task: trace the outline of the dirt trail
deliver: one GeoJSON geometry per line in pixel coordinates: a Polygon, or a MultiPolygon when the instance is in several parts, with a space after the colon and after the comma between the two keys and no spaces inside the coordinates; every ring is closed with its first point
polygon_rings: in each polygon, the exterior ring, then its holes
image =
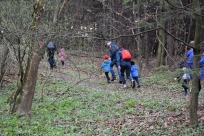
{"type": "MultiPolygon", "coordinates": [[[[100,59],[95,60],[94,63],[96,65],[95,68],[90,68],[92,69],[78,67],[77,62],[75,57],[75,60],[76,64],[66,62],[66,68],[62,68],[60,63],[58,60],[57,66],[59,66],[55,69],[51,71],[49,70],[49,66],[47,61],[43,61],[40,65],[40,69],[41,69],[47,73],[43,75],[47,75],[52,74],[49,76],[53,77],[52,76],[60,80],[63,80],[72,85],[76,84],[82,87],[89,88],[100,89],[106,91],[124,91],[121,88],[122,85],[118,83],[118,79],[110,83],[111,84],[106,83],[106,79],[104,73],[99,69],[100,65],[100,59]]],[[[181,95],[181,92],[177,92],[173,90],[165,90],[160,88],[156,88],[150,85],[142,85],[141,88],[135,88],[134,91],[129,91],[130,95],[132,95],[136,97],[140,96],[142,94],[145,97],[145,95],[150,95],[155,99],[161,100],[165,98],[170,101],[172,101],[176,103],[179,103],[185,100],[186,101],[187,99],[181,95]],[[140,93],[142,93],[141,94],[137,94],[140,93]]],[[[130,81],[127,80],[127,85],[129,85],[130,90],[132,90],[130,86],[130,81]]],[[[79,61],[83,61],[82,58],[78,58],[79,61]]],[[[142,71],[146,73],[147,70],[142,71]]],[[[148,74],[144,74],[142,75],[146,75],[148,74]]],[[[141,78],[145,78],[147,77],[143,77],[141,78]]],[[[82,65],[84,64],[79,64],[82,65]]]]}
{"type": "MultiPolygon", "coordinates": [[[[141,88],[135,88],[134,90],[130,89],[132,88],[123,90],[117,80],[109,84],[106,83],[106,79],[102,70],[101,72],[99,68],[100,67],[101,59],[94,60],[93,62],[88,62],[87,58],[78,58],[77,61],[75,57],[71,59],[75,62],[74,66],[72,63],[66,62],[66,68],[62,68],[58,60],[57,68],[51,71],[49,70],[49,66],[47,61],[41,61],[39,74],[46,76],[50,72],[52,76],[60,80],[64,80],[69,84],[74,85],[76,84],[82,88],[99,89],[105,91],[112,91],[116,94],[118,93],[125,92],[124,95],[130,96],[135,99],[144,98],[144,100],[151,100],[153,104],[154,101],[163,103],[168,102],[176,104],[188,105],[188,97],[183,96],[181,92],[169,89],[163,89],[156,86],[150,85],[145,85],[141,84],[141,88]],[[88,66],[87,63],[91,63],[88,66]]],[[[135,106],[138,108],[147,109],[144,121],[142,118],[136,115],[127,115],[121,118],[113,118],[105,120],[98,122],[96,121],[94,125],[100,124],[104,126],[105,129],[108,126],[113,126],[117,130],[121,125],[121,121],[123,125],[139,124],[139,131],[145,131],[144,129],[150,128],[157,125],[155,122],[161,118],[164,122],[164,128],[166,123],[167,127],[169,124],[177,122],[179,124],[188,124],[188,110],[187,106],[184,107],[175,111],[169,107],[166,110],[169,112],[165,113],[162,111],[154,111],[150,110],[143,105],[140,104],[135,106]],[[152,123],[146,121],[151,119],[152,123]],[[119,122],[118,124],[115,122],[119,122]],[[173,122],[170,121],[173,120],[173,122]]],[[[203,105],[199,106],[198,114],[200,122],[204,122],[203,113],[204,115],[204,110],[203,105]]],[[[203,95],[200,95],[199,102],[203,104],[203,95]]],[[[148,73],[144,73],[142,78],[147,78],[148,73]]],[[[151,70],[146,69],[142,72],[147,72],[151,70]]],[[[129,80],[127,84],[130,84],[129,80]]]]}

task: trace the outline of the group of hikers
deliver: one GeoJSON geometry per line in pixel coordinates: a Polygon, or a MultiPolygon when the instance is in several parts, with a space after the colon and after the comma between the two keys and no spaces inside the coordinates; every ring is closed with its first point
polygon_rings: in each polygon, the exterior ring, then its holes
{"type": "MultiPolygon", "coordinates": [[[[189,87],[189,83],[193,78],[192,70],[193,68],[193,61],[194,53],[193,48],[192,48],[188,46],[186,46],[185,53],[185,58],[186,60],[179,63],[179,69],[180,67],[182,71],[181,72],[175,79],[180,79],[178,78],[182,77],[182,86],[184,90],[183,94],[185,95],[183,96],[187,96],[188,94],[188,89],[191,93],[192,87],[189,87]]],[[[199,63],[200,65],[199,83],[199,92],[201,89],[201,81],[204,77],[204,55],[203,53],[200,57],[199,63]]],[[[191,41],[190,44],[192,46],[194,46],[194,41],[191,41]]]]}
{"type": "MultiPolygon", "coordinates": [[[[101,65],[101,68],[104,68],[105,75],[107,79],[107,83],[109,83],[112,81],[116,80],[116,75],[113,69],[113,66],[116,66],[118,74],[119,79],[119,83],[121,83],[123,84],[122,88],[124,89],[127,88],[125,77],[125,73],[126,71],[126,76],[131,82],[132,89],[133,88],[135,88],[135,82],[137,82],[138,88],[140,87],[140,83],[138,77],[138,68],[134,61],[132,61],[132,57],[129,51],[124,49],[121,46],[120,48],[113,42],[109,41],[105,41],[105,47],[109,47],[110,49],[110,56],[106,55],[104,57],[104,61],[101,65]],[[112,75],[112,78],[110,79],[109,75],[109,71],[112,75]]],[[[56,67],[56,62],[54,57],[55,51],[56,53],[56,48],[55,44],[51,41],[50,40],[47,44],[47,51],[48,61],[50,65],[50,69],[52,69],[56,67]]],[[[60,58],[62,65],[63,68],[65,68],[65,61],[67,58],[64,48],[61,48],[58,54],[58,55],[60,58]]],[[[40,44],[39,42],[41,48],[43,44],[41,41],[40,44]]]]}
{"type": "MultiPolygon", "coordinates": [[[[118,83],[122,84],[122,89],[128,88],[127,87],[126,82],[126,78],[130,80],[132,89],[133,88],[135,88],[136,82],[138,88],[141,86],[139,80],[138,75],[138,67],[132,59],[132,57],[129,51],[121,47],[118,47],[114,42],[110,41],[105,41],[105,47],[108,47],[110,51],[110,55],[104,55],[104,60],[102,63],[100,68],[103,68],[107,81],[107,83],[112,83],[110,82],[116,80],[116,75],[113,68],[115,66],[117,70],[119,82],[118,83]],[[110,80],[109,73],[111,73],[112,78],[110,80]]],[[[184,92],[183,92],[185,96],[188,94],[188,90],[191,91],[192,87],[189,87],[189,83],[193,78],[192,70],[193,68],[193,57],[194,55],[193,48],[186,46],[185,53],[186,60],[179,63],[179,69],[180,67],[182,71],[175,79],[183,78],[182,79],[182,86],[184,90],[184,92]]],[[[48,61],[50,65],[50,69],[52,69],[56,67],[56,63],[55,61],[54,54],[56,50],[56,48],[55,44],[51,41],[49,41],[47,45],[47,51],[48,61]]],[[[59,57],[61,61],[62,67],[65,68],[65,61],[68,57],[66,53],[65,52],[64,48],[61,48],[58,54],[59,57]]],[[[200,63],[200,68],[199,83],[200,85],[200,80],[204,78],[204,54],[202,55],[201,55],[199,63],[200,63]]],[[[194,46],[194,41],[191,41],[189,45],[194,46]]],[[[40,41],[40,48],[43,44],[42,41],[41,43],[40,41]]],[[[201,90],[201,84],[198,89],[201,90]]]]}
{"type": "Polygon", "coordinates": [[[109,47],[110,49],[110,56],[106,55],[104,56],[104,60],[101,65],[101,68],[103,68],[107,79],[107,83],[109,83],[112,81],[116,80],[116,75],[113,69],[113,66],[117,66],[116,67],[118,74],[119,80],[118,82],[123,84],[121,88],[123,89],[127,88],[125,77],[126,74],[127,79],[129,79],[131,83],[131,87],[134,88],[135,88],[135,81],[137,82],[138,88],[140,87],[140,83],[138,77],[138,68],[134,61],[132,61],[132,57],[129,51],[121,47],[118,47],[114,42],[110,41],[105,41],[105,47],[109,47]],[[109,71],[110,72],[112,76],[111,80],[109,76],[109,71]]]}
{"type": "MultiPolygon", "coordinates": [[[[104,68],[105,75],[107,79],[107,83],[109,83],[112,81],[116,80],[116,76],[112,66],[116,66],[117,72],[118,72],[119,82],[123,84],[121,88],[127,88],[125,77],[125,73],[127,78],[131,81],[131,85],[133,89],[135,87],[135,83],[136,81],[138,85],[138,89],[140,87],[140,83],[138,77],[138,68],[134,61],[132,61],[131,55],[128,50],[125,49],[121,47],[118,47],[114,42],[110,41],[105,41],[105,47],[109,47],[110,49],[110,56],[106,55],[104,57],[104,61],[101,65],[101,68],[104,68]],[[110,72],[112,76],[111,80],[108,74],[110,72]],[[129,56],[129,57],[126,56],[130,55],[129,56]]],[[[194,52],[192,47],[186,46],[185,50],[185,54],[186,60],[179,63],[179,69],[180,67],[182,72],[178,75],[176,79],[181,78],[182,78],[182,86],[184,90],[183,92],[184,96],[188,96],[188,91],[190,91],[193,89],[189,86],[189,82],[193,79],[192,68],[193,70],[193,62],[194,52]]],[[[201,90],[201,81],[204,77],[204,54],[202,54],[199,61],[200,66],[199,85],[199,90],[201,90]]],[[[189,45],[194,46],[194,41],[191,41],[189,45]]]]}
{"type": "MultiPolygon", "coordinates": [[[[48,61],[50,65],[50,69],[53,70],[51,69],[56,68],[56,62],[54,56],[56,49],[56,48],[55,44],[51,41],[49,41],[47,45],[47,51],[48,61]]],[[[65,68],[65,61],[68,57],[66,53],[65,54],[65,49],[63,48],[61,48],[58,54],[59,57],[62,65],[62,68],[65,68]]],[[[40,48],[41,46],[42,48],[43,42],[38,43],[40,44],[40,48]]],[[[42,58],[43,60],[43,57],[42,58]]]]}

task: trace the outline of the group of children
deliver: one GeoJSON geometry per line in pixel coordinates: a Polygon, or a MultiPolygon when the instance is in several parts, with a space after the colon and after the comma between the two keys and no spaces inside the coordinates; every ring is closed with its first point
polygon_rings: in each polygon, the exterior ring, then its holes
{"type": "MultiPolygon", "coordinates": [[[[52,68],[56,67],[56,63],[54,57],[54,56],[56,49],[55,45],[52,41],[48,41],[50,42],[47,44],[47,51],[48,61],[50,65],[50,69],[54,69],[52,68]]],[[[65,68],[65,61],[68,57],[66,53],[65,54],[65,49],[63,48],[61,48],[58,54],[59,57],[62,65],[62,68],[65,68]]],[[[43,42],[38,43],[40,44],[40,48],[42,47],[43,43],[43,42]]],[[[43,60],[43,57],[42,58],[43,60]]]]}
{"type": "MultiPolygon", "coordinates": [[[[190,71],[192,70],[193,62],[193,49],[188,47],[186,50],[186,57],[187,59],[186,64],[185,66],[183,61],[182,64],[179,64],[182,71],[180,75],[175,78],[175,80],[181,77],[182,77],[183,83],[182,81],[182,86],[184,89],[184,93],[185,97],[188,93],[187,94],[187,90],[192,90],[188,86],[189,81],[192,79],[192,75],[190,71]]],[[[104,60],[101,65],[101,68],[103,68],[107,81],[107,83],[110,83],[112,81],[114,81],[115,77],[113,77],[111,66],[112,62],[110,57],[107,55],[103,56],[104,60]],[[110,79],[109,74],[110,71],[113,79],[110,79]]],[[[50,65],[50,69],[52,69],[57,66],[56,65],[54,57],[54,54],[56,50],[55,44],[51,41],[49,41],[49,42],[47,45],[47,49],[48,61],[50,65]]],[[[140,85],[140,84],[138,76],[138,67],[135,63],[135,62],[131,60],[130,62],[131,64],[131,76],[134,82],[135,80],[139,89],[140,85]]],[[[58,54],[59,57],[63,68],[65,68],[65,61],[68,57],[66,53],[64,48],[61,48],[58,54]]],[[[201,71],[200,69],[201,75],[199,76],[199,80],[204,78],[204,54],[203,54],[200,59],[200,61],[201,71]]],[[[42,42],[39,43],[41,49],[43,45],[43,44],[43,42],[42,42]]],[[[193,45],[194,43],[194,41],[193,41],[189,44],[193,45]]],[[[121,75],[120,74],[120,69],[118,73],[120,78],[121,75]]],[[[112,48],[112,46],[111,45],[110,52],[112,48]]],[[[199,90],[201,88],[200,86],[199,90]]],[[[121,83],[120,81],[119,83],[121,83]]],[[[43,57],[42,58],[43,60],[43,57]]]]}
{"type": "MultiPolygon", "coordinates": [[[[188,95],[188,91],[190,92],[192,91],[192,87],[189,86],[190,81],[193,79],[193,72],[192,74],[193,66],[193,59],[194,53],[193,48],[192,48],[188,46],[187,45],[185,50],[186,54],[185,53],[186,60],[181,62],[180,62],[178,67],[181,68],[181,72],[180,73],[175,79],[175,80],[180,79],[182,79],[182,86],[184,90],[183,94],[185,95],[183,96],[187,96],[188,95]]],[[[199,82],[198,80],[199,86],[199,92],[201,89],[201,80],[203,80],[204,76],[204,55],[203,53],[200,57],[199,63],[200,67],[200,73],[198,79],[199,77],[199,82]]],[[[192,46],[194,46],[194,41],[191,41],[190,44],[192,46]]]]}
{"type": "MultiPolygon", "coordinates": [[[[104,70],[105,75],[107,80],[107,83],[110,83],[111,79],[110,81],[109,73],[111,69],[111,65],[110,67],[111,63],[111,58],[107,55],[106,55],[102,58],[104,58],[104,61],[102,63],[100,68],[103,68],[104,70]]],[[[138,67],[133,60],[132,62],[131,60],[131,75],[132,77],[136,82],[138,86],[139,89],[140,85],[140,84],[138,76],[138,67]]]]}

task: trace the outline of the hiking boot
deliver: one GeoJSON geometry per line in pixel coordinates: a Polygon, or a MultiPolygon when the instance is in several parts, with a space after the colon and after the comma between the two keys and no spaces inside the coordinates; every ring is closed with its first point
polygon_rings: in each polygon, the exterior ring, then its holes
{"type": "Polygon", "coordinates": [[[133,80],[132,79],[131,84],[132,88],[135,88],[135,81],[133,80]]]}
{"type": "Polygon", "coordinates": [[[189,94],[186,92],[184,92],[183,95],[186,96],[189,94]]]}
{"type": "Polygon", "coordinates": [[[123,85],[121,88],[122,89],[126,89],[127,87],[123,85]]]}
{"type": "Polygon", "coordinates": [[[122,81],[120,79],[118,83],[121,84],[122,84],[122,81]]]}
{"type": "Polygon", "coordinates": [[[138,85],[138,88],[140,88],[140,85],[138,85]]]}
{"type": "Polygon", "coordinates": [[[112,81],[116,80],[116,77],[114,77],[110,80],[112,81]]]}
{"type": "Polygon", "coordinates": [[[108,80],[107,83],[110,83],[110,80],[108,80]]]}

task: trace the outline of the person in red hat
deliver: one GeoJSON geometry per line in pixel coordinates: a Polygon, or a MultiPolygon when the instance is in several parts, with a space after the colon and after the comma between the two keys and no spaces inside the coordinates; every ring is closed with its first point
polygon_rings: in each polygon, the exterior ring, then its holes
{"type": "Polygon", "coordinates": [[[106,55],[102,58],[104,58],[104,61],[102,63],[100,68],[103,68],[104,70],[107,81],[107,83],[110,83],[110,76],[109,78],[110,67],[111,61],[109,56],[107,55],[106,55]]]}

